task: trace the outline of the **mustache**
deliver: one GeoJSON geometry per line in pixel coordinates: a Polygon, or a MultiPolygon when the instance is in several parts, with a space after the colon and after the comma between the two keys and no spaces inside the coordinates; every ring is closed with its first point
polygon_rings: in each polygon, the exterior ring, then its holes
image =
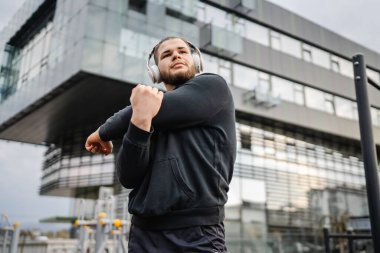
{"type": "Polygon", "coordinates": [[[173,65],[172,63],[170,67],[172,68],[178,64],[181,64],[186,66],[186,64],[185,63],[181,61],[176,61],[178,62],[174,62],[173,65]]]}

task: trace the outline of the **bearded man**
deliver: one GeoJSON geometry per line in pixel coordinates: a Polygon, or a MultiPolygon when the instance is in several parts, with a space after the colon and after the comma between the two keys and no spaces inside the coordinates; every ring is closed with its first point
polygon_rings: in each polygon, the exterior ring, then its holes
{"type": "Polygon", "coordinates": [[[122,139],[122,144],[116,159],[116,168],[119,181],[125,187],[131,190],[129,197],[128,209],[132,216],[128,247],[129,253],[156,252],[226,252],[224,226],[224,206],[227,200],[227,193],[232,177],[236,151],[235,114],[233,99],[226,81],[216,74],[202,73],[203,63],[199,49],[184,39],[177,37],[167,37],[160,41],[153,49],[148,59],[148,70],[153,82],[164,82],[167,92],[163,93],[156,88],[139,84],[132,91],[130,99],[131,105],[113,115],[97,130],[88,137],[85,146],[88,151],[107,155],[112,152],[112,140],[122,139]],[[150,64],[153,55],[155,64],[150,64]]]}

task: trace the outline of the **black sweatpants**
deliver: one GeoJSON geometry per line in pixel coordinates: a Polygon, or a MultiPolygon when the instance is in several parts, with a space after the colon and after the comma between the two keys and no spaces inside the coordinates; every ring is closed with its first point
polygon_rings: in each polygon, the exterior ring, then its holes
{"type": "Polygon", "coordinates": [[[128,246],[128,253],[217,253],[226,253],[224,226],[224,223],[215,225],[199,226],[178,229],[164,230],[146,230],[132,224],[130,230],[128,246]]]}

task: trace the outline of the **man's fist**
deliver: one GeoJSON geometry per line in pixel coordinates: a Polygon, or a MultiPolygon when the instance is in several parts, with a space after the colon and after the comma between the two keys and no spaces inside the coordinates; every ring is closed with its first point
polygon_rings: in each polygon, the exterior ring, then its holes
{"type": "Polygon", "coordinates": [[[92,153],[98,153],[102,154],[107,155],[111,153],[113,148],[113,145],[111,141],[102,141],[99,135],[99,129],[89,135],[86,141],[85,146],[86,150],[92,153]]]}
{"type": "Polygon", "coordinates": [[[133,111],[131,122],[136,126],[146,131],[150,131],[151,123],[152,119],[156,116],[161,106],[163,97],[163,93],[156,88],[139,84],[132,91],[130,99],[131,104],[133,111]]]}

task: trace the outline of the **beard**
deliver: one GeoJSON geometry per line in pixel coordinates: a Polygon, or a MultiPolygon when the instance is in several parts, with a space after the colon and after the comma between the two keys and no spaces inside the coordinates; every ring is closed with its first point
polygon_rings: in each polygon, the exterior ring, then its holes
{"type": "Polygon", "coordinates": [[[177,86],[182,84],[191,79],[195,76],[195,68],[191,68],[191,67],[186,71],[182,71],[178,73],[174,74],[170,74],[172,73],[168,72],[169,73],[165,72],[161,73],[161,80],[166,84],[171,84],[177,86]]]}

